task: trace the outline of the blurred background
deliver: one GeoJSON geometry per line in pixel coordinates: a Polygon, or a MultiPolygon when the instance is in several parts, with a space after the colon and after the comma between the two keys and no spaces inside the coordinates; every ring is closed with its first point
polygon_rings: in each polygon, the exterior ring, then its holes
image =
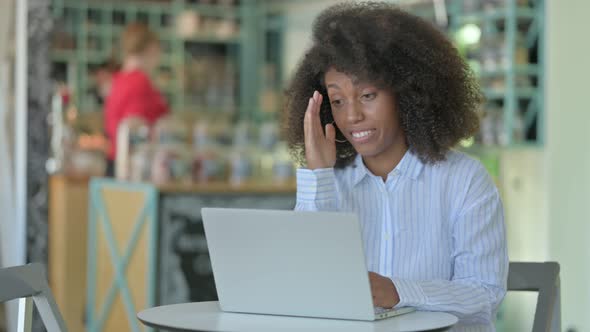
{"type": "MultiPolygon", "coordinates": [[[[291,209],[295,201],[294,164],[280,133],[284,89],[310,40],[312,19],[324,8],[340,1],[322,0],[4,0],[0,2],[0,266],[39,262],[46,263],[50,285],[70,330],[128,331],[140,328],[133,312],[155,305],[217,299],[199,212],[203,206],[291,209]],[[135,99],[137,111],[122,115],[119,102],[135,99]]],[[[590,250],[586,243],[590,230],[590,151],[587,127],[590,123],[586,77],[590,77],[588,32],[589,0],[398,0],[399,6],[432,22],[452,39],[475,73],[485,95],[479,134],[457,147],[480,159],[495,179],[504,200],[510,261],[558,261],[561,265],[562,330],[566,331],[590,331],[590,250]]],[[[497,331],[530,331],[537,294],[509,293],[498,315],[497,331]]],[[[13,330],[16,313],[13,303],[0,308],[0,329],[13,330]]]]}

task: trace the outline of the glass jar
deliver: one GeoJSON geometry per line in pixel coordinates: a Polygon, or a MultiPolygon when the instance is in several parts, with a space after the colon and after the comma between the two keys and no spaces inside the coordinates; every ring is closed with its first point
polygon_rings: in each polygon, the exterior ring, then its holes
{"type": "Polygon", "coordinates": [[[229,169],[230,167],[229,182],[233,185],[241,185],[247,182],[252,179],[254,170],[253,163],[253,159],[251,156],[251,154],[246,147],[234,147],[229,156],[229,169]]]}
{"type": "Polygon", "coordinates": [[[186,145],[189,141],[189,136],[188,129],[185,123],[180,118],[170,115],[162,118],[158,120],[154,128],[154,142],[161,145],[172,144],[181,144],[186,145]]]}
{"type": "Polygon", "coordinates": [[[286,142],[279,142],[276,147],[274,152],[273,175],[273,183],[280,184],[285,184],[294,181],[295,175],[295,166],[293,161],[289,152],[288,146],[286,142]]]}
{"type": "Polygon", "coordinates": [[[226,180],[227,168],[226,161],[219,148],[214,148],[213,146],[209,146],[194,151],[192,159],[191,168],[192,181],[203,183],[216,182],[220,182],[226,180]]]}
{"type": "Polygon", "coordinates": [[[157,145],[154,154],[151,171],[151,178],[153,182],[157,184],[178,183],[190,183],[190,157],[188,153],[189,150],[187,144],[175,144],[167,143],[163,144],[157,145]]]}
{"type": "Polygon", "coordinates": [[[136,182],[145,182],[151,180],[151,171],[154,152],[153,146],[150,144],[143,144],[138,146],[136,150],[131,157],[131,161],[130,180],[136,182]]]}
{"type": "Polygon", "coordinates": [[[116,178],[120,180],[129,180],[130,176],[131,155],[134,153],[137,146],[149,143],[150,131],[148,124],[141,118],[137,117],[126,117],[120,124],[117,131],[115,170],[116,178]]]}

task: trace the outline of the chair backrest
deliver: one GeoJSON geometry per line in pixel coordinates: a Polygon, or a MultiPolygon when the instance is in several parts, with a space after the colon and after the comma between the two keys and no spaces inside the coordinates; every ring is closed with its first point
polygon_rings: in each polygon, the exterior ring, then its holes
{"type": "MultiPolygon", "coordinates": [[[[33,263],[28,265],[5,268],[0,269],[0,302],[3,302],[16,299],[32,298],[37,308],[43,322],[48,332],[66,332],[67,329],[47,283],[43,266],[38,263],[33,263]]],[[[30,322],[27,323],[23,320],[30,319],[32,307],[27,301],[21,301],[19,307],[19,327],[26,326],[30,326],[30,322]],[[29,311],[26,313],[22,312],[25,310],[29,311]]]]}
{"type": "Polygon", "coordinates": [[[538,296],[533,325],[533,332],[561,332],[561,326],[560,289],[560,280],[559,275],[560,267],[557,262],[532,263],[522,262],[511,262],[509,266],[508,287],[508,291],[534,291],[538,292],[538,296]]]}

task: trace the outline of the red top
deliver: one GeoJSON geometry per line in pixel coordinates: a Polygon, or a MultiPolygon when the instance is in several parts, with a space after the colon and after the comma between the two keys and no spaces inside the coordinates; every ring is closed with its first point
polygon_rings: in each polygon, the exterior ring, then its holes
{"type": "Polygon", "coordinates": [[[136,116],[145,120],[149,125],[153,125],[159,118],[169,112],[168,107],[163,97],[152,84],[148,76],[140,70],[134,70],[132,71],[120,72],[114,75],[110,93],[105,102],[105,127],[107,136],[110,141],[110,145],[108,153],[108,158],[114,161],[116,153],[116,135],[117,129],[121,121],[130,116],[136,116]]]}

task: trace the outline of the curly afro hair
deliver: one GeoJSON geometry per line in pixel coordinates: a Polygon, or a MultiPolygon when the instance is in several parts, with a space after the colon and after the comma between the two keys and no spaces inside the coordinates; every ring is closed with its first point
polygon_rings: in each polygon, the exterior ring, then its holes
{"type": "MultiPolygon", "coordinates": [[[[325,73],[331,68],[361,80],[375,84],[380,88],[388,90],[396,97],[401,126],[405,133],[409,149],[425,163],[435,163],[444,159],[446,152],[463,139],[471,137],[477,132],[479,125],[478,107],[483,100],[481,91],[470,69],[445,35],[430,23],[404,11],[389,3],[375,2],[337,4],[330,7],[321,13],[314,22],[312,45],[298,65],[286,94],[285,134],[292,152],[297,161],[304,165],[305,157],[304,130],[303,123],[308,100],[316,89],[324,96],[321,108],[322,125],[333,122],[329,99],[323,81],[325,73]]],[[[357,154],[350,142],[337,143],[337,167],[348,166],[357,154]]],[[[343,139],[342,135],[337,130],[338,138],[343,139]]]]}

